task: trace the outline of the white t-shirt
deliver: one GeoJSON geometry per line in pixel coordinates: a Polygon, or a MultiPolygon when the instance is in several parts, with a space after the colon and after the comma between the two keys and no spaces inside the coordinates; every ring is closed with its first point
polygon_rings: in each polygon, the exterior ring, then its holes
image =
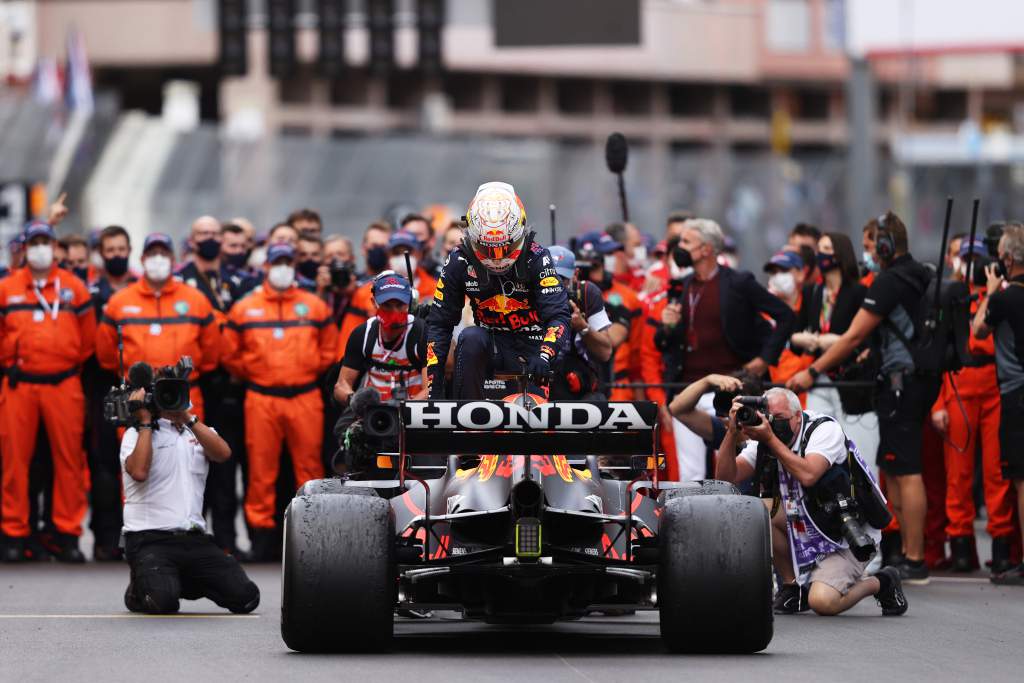
{"type": "MultiPolygon", "coordinates": [[[[157,421],[158,427],[152,434],[153,454],[148,479],[139,483],[126,472],[122,472],[125,495],[123,531],[128,532],[155,530],[188,530],[196,528],[205,531],[206,525],[203,513],[203,499],[209,464],[202,447],[193,433],[186,427],[181,433],[167,420],[162,418],[157,421]]],[[[134,449],[138,439],[138,431],[130,427],[125,433],[121,443],[120,458],[123,470],[125,462],[134,449]]]]}
{"type": "MultiPolygon", "coordinates": [[[[817,426],[811,434],[804,455],[817,454],[826,458],[830,465],[845,462],[847,451],[843,429],[836,420],[829,420],[817,426]]],[[[746,461],[752,468],[756,466],[756,457],[758,442],[752,440],[747,442],[737,457],[746,461]]],[[[811,422],[825,415],[805,410],[799,436],[791,447],[795,453],[802,440],[804,431],[811,422]]]]}

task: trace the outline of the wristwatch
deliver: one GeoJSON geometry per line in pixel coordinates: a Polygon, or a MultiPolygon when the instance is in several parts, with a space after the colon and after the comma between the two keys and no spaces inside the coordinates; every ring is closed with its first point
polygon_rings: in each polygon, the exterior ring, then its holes
{"type": "Polygon", "coordinates": [[[821,373],[812,365],[807,368],[808,373],[811,375],[812,379],[817,380],[821,373]]]}
{"type": "Polygon", "coordinates": [[[196,425],[199,421],[199,420],[198,416],[193,415],[189,421],[188,419],[187,426],[190,428],[196,425]]]}
{"type": "Polygon", "coordinates": [[[581,330],[580,330],[579,334],[581,337],[586,335],[590,333],[591,329],[590,331],[589,325],[581,330]]]}

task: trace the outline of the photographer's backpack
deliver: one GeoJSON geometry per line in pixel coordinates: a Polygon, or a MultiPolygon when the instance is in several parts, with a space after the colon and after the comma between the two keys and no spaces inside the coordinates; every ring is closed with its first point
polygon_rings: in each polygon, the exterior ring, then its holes
{"type": "Polygon", "coordinates": [[[894,269],[892,274],[913,289],[922,299],[911,317],[914,330],[913,337],[909,339],[887,319],[883,321],[883,326],[893,334],[910,353],[914,362],[916,373],[937,376],[947,372],[955,372],[971,361],[968,347],[970,320],[970,296],[966,283],[950,281],[941,282],[932,274],[926,287],[902,270],[894,269]],[[938,308],[936,306],[936,287],[940,287],[938,308]]]}
{"type": "MultiPolygon", "coordinates": [[[[893,519],[885,500],[867,472],[862,467],[860,462],[854,455],[850,440],[843,432],[847,452],[845,464],[831,466],[846,469],[852,486],[852,497],[856,500],[864,515],[864,520],[876,529],[884,529],[893,519]]],[[[821,416],[810,422],[806,428],[799,444],[798,455],[803,458],[811,435],[822,423],[837,420],[827,416],[821,416]]],[[[808,512],[821,529],[832,525],[832,519],[817,519],[814,511],[808,506],[808,512]]]]}

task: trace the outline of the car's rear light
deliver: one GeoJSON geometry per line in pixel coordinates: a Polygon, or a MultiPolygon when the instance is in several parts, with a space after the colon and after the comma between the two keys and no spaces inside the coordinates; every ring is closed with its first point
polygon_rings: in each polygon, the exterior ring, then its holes
{"type": "Polygon", "coordinates": [[[516,520],[515,535],[515,551],[517,557],[539,557],[541,554],[542,542],[542,527],[539,519],[528,517],[524,517],[516,520]]]}

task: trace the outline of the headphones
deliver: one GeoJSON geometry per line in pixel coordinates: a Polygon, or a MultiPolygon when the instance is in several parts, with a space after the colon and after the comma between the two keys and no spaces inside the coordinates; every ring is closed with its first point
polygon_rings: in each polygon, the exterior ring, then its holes
{"type": "Polygon", "coordinates": [[[887,262],[893,259],[896,251],[894,239],[887,226],[887,220],[888,212],[879,216],[876,220],[878,226],[875,236],[875,251],[881,262],[887,262]]]}

